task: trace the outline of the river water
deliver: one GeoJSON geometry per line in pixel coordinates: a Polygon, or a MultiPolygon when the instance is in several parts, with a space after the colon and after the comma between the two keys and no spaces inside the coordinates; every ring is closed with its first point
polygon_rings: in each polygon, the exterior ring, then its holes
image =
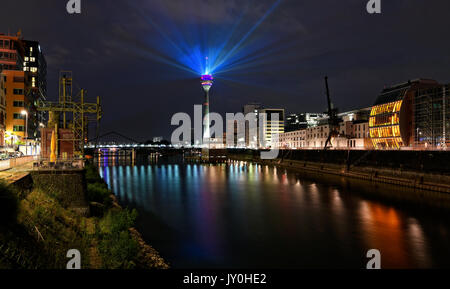
{"type": "Polygon", "coordinates": [[[368,183],[347,181],[339,178],[306,176],[274,167],[242,162],[212,165],[182,163],[157,163],[138,165],[116,165],[105,163],[99,164],[99,171],[122,205],[137,209],[139,213],[137,226],[146,240],[169,262],[172,268],[365,268],[368,261],[366,254],[369,249],[377,249],[381,252],[381,268],[419,268],[450,267],[450,210],[440,201],[430,202],[418,193],[417,200],[405,200],[404,196],[414,194],[406,189],[398,191],[395,187],[379,186],[368,183]]]}

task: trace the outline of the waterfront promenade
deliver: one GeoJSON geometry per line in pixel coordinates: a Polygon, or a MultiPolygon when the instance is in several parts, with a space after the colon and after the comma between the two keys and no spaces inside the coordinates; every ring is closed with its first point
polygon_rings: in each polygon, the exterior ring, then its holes
{"type": "Polygon", "coordinates": [[[13,183],[21,179],[27,175],[32,171],[34,158],[32,157],[16,166],[0,171],[0,180],[4,181],[7,183],[13,183]]]}

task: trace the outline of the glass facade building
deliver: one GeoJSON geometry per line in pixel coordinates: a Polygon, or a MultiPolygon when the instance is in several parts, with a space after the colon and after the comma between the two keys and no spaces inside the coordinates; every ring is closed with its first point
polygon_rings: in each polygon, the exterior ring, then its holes
{"type": "Polygon", "coordinates": [[[450,143],[450,85],[439,85],[439,86],[426,89],[419,89],[414,100],[414,115],[415,119],[414,124],[415,146],[423,148],[441,148],[444,146],[448,147],[450,143]]]}
{"type": "Polygon", "coordinates": [[[419,89],[424,89],[439,86],[437,82],[433,80],[418,79],[394,86],[383,90],[376,100],[370,112],[369,125],[370,138],[375,149],[398,149],[402,147],[414,146],[414,129],[415,99],[419,89]]]}

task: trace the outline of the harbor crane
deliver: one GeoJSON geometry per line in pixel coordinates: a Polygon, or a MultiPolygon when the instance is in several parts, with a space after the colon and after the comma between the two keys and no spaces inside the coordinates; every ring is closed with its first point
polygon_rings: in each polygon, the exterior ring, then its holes
{"type": "Polygon", "coordinates": [[[83,157],[84,155],[84,145],[87,140],[87,133],[88,123],[95,121],[97,124],[97,135],[100,120],[102,116],[102,109],[99,95],[97,99],[96,103],[89,103],[85,101],[86,90],[80,89],[78,93],[73,93],[73,79],[71,71],[61,71],[59,77],[59,102],[43,101],[39,101],[37,105],[37,111],[50,112],[62,115],[62,128],[67,129],[72,129],[73,135],[73,142],[74,154],[83,157]]]}
{"type": "Polygon", "coordinates": [[[326,75],[325,77],[326,93],[327,97],[328,111],[326,112],[328,116],[329,133],[326,141],[324,147],[325,150],[329,148],[328,144],[332,145],[331,140],[334,137],[338,136],[339,132],[338,108],[334,108],[330,97],[328,82],[328,78],[326,75]]]}

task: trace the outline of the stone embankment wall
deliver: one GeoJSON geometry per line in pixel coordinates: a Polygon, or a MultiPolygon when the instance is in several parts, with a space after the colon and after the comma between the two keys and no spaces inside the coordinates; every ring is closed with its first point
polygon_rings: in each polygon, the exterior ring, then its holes
{"type": "Polygon", "coordinates": [[[314,150],[280,151],[278,159],[268,160],[261,160],[259,151],[243,150],[234,150],[228,152],[228,157],[232,159],[251,161],[311,172],[324,173],[377,182],[397,185],[419,189],[450,193],[450,152],[442,151],[374,151],[314,150]]]}
{"type": "Polygon", "coordinates": [[[58,171],[52,171],[37,171],[31,172],[31,176],[33,184],[33,188],[38,189],[55,197],[64,207],[72,209],[85,216],[89,215],[89,205],[86,197],[87,187],[85,177],[84,170],[58,171]]]}

